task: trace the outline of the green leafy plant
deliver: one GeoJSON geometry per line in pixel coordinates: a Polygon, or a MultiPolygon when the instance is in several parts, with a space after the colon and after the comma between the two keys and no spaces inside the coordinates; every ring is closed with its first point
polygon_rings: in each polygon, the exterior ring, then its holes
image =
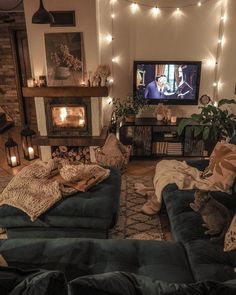
{"type": "Polygon", "coordinates": [[[113,99],[113,104],[115,113],[117,117],[124,117],[130,115],[137,115],[140,110],[146,105],[146,101],[143,97],[139,96],[127,96],[126,99],[114,98],[113,99]]]}
{"type": "Polygon", "coordinates": [[[216,106],[209,104],[198,108],[202,111],[198,114],[192,114],[190,118],[186,118],[181,120],[178,126],[178,133],[180,136],[183,132],[186,126],[192,125],[191,127],[193,134],[194,138],[198,137],[206,141],[210,139],[214,141],[218,141],[222,139],[226,139],[228,137],[232,137],[236,130],[236,116],[228,111],[229,110],[220,108],[225,105],[232,104],[236,104],[236,101],[233,99],[221,99],[216,106]]]}

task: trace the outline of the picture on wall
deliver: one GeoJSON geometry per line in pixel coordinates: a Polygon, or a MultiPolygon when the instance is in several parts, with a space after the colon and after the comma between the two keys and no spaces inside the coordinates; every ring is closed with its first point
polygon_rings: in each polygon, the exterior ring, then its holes
{"type": "Polygon", "coordinates": [[[45,42],[46,54],[47,66],[48,86],[77,86],[83,82],[85,78],[86,67],[84,51],[83,35],[80,31],[80,33],[45,33],[45,42]]]}

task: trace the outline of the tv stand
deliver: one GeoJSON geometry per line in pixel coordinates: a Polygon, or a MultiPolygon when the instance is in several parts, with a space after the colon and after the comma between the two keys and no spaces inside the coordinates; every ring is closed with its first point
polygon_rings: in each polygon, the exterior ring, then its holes
{"type": "Polygon", "coordinates": [[[120,141],[124,144],[132,145],[132,152],[131,156],[136,158],[145,157],[153,158],[164,157],[203,157],[204,148],[204,144],[202,140],[198,140],[193,137],[191,129],[191,126],[187,126],[180,137],[177,133],[177,127],[179,123],[182,118],[178,118],[176,123],[158,121],[154,118],[137,118],[134,123],[123,123],[119,130],[120,141]]]}

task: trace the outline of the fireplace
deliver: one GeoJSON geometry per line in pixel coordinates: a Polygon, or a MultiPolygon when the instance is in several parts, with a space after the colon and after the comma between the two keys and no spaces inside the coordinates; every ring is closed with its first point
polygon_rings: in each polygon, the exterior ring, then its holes
{"type": "Polygon", "coordinates": [[[45,103],[46,119],[48,136],[52,136],[59,137],[63,136],[67,137],[80,136],[91,136],[91,98],[86,97],[84,98],[71,98],[73,97],[60,98],[45,98],[45,103]]]}

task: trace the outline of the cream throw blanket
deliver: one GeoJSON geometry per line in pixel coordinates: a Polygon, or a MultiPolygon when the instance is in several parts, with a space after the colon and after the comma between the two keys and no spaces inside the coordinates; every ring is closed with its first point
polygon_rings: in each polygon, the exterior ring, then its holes
{"type": "MultiPolygon", "coordinates": [[[[222,191],[222,188],[212,181],[212,179],[203,178],[203,172],[195,168],[188,165],[185,161],[169,160],[162,160],[156,165],[156,169],[154,178],[153,182],[154,186],[155,195],[152,196],[151,201],[153,203],[152,210],[157,212],[161,209],[162,201],[162,191],[168,184],[173,183],[177,185],[178,189],[183,190],[193,189],[197,189],[211,191],[222,191]]],[[[147,194],[148,192],[151,197],[150,188],[146,188],[137,184],[135,188],[138,193],[147,194]]]]}
{"type": "MultiPolygon", "coordinates": [[[[10,182],[0,195],[0,205],[9,205],[17,208],[25,212],[30,217],[32,222],[38,218],[38,217],[49,209],[64,196],[72,194],[79,190],[70,187],[66,187],[58,181],[51,178],[52,172],[56,170],[60,161],[56,160],[51,160],[47,163],[40,160],[22,169],[10,182]]],[[[110,169],[105,169],[97,165],[68,165],[66,162],[62,169],[62,176],[67,179],[78,179],[76,180],[91,178],[91,176],[99,173],[104,176],[99,178],[99,182],[108,177],[110,173],[110,169]]]]}

